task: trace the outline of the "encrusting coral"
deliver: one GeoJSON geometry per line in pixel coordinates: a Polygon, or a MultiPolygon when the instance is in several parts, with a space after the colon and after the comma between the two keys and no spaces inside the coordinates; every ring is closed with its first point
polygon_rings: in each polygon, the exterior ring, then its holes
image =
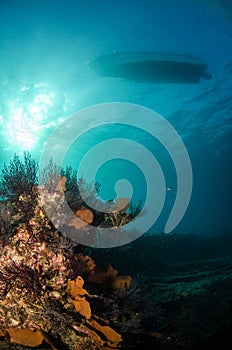
{"type": "Polygon", "coordinates": [[[83,288],[84,282],[83,278],[81,276],[77,276],[76,280],[75,281],[71,280],[68,280],[67,288],[66,290],[67,294],[71,296],[72,297],[71,301],[75,308],[77,312],[78,312],[87,319],[91,319],[91,310],[89,302],[87,301],[85,296],[89,295],[87,291],[83,288]]]}
{"type": "Polygon", "coordinates": [[[11,329],[6,329],[6,333],[9,335],[11,342],[16,343],[27,346],[34,347],[41,345],[45,338],[42,332],[43,331],[38,330],[34,331],[28,329],[24,329],[10,328],[11,329]]]}

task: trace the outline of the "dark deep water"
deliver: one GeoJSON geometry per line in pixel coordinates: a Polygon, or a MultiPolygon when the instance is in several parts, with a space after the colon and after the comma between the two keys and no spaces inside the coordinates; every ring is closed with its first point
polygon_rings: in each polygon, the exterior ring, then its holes
{"type": "MultiPolygon", "coordinates": [[[[63,164],[77,168],[86,154],[90,156],[84,175],[91,178],[92,168],[97,165],[95,180],[101,184],[100,197],[105,201],[118,197],[129,197],[135,205],[141,200],[143,206],[149,191],[155,189],[154,199],[147,206],[157,208],[157,217],[147,229],[148,235],[120,248],[98,249],[86,248],[86,254],[90,255],[97,264],[111,264],[123,275],[130,275],[159,295],[157,302],[165,308],[156,318],[167,320],[157,324],[153,315],[144,320],[147,333],[136,335],[136,346],[129,334],[125,348],[170,349],[210,349],[213,344],[222,349],[228,349],[232,346],[229,334],[232,323],[231,277],[232,237],[231,210],[232,184],[232,0],[120,0],[54,1],[0,0],[0,168],[11,160],[15,152],[21,156],[27,149],[35,159],[39,160],[49,137],[60,126],[60,138],[56,135],[54,148],[50,151],[55,160],[60,157],[65,141],[62,136],[66,131],[72,140],[74,128],[68,118],[76,113],[76,123],[80,137],[72,142],[63,159],[63,164]],[[140,65],[131,66],[103,67],[104,75],[93,69],[93,62],[102,56],[119,57],[117,64],[122,64],[124,59],[135,60],[139,52],[139,60],[145,61],[150,53],[157,53],[163,57],[182,57],[186,60],[193,57],[203,64],[210,76],[206,76],[199,69],[195,83],[191,74],[185,81],[169,82],[172,68],[162,67],[161,81],[148,80],[149,70],[155,66],[143,64],[143,71],[138,72],[140,65]],[[105,125],[95,126],[111,114],[110,106],[104,114],[86,115],[78,112],[95,105],[113,102],[136,104],[150,109],[163,117],[161,124],[156,127],[153,120],[140,114],[131,116],[124,111],[122,117],[105,125]],[[125,138],[143,146],[155,160],[156,170],[148,179],[145,167],[149,173],[150,158],[145,159],[142,148],[130,153],[130,142],[124,144],[122,140],[108,147],[104,162],[104,153],[98,146],[103,142],[115,138],[125,138]],[[163,234],[178,193],[184,208],[172,230],[168,235],[163,234]],[[185,154],[178,140],[172,138],[172,130],[176,131],[188,154],[192,170],[185,168],[185,162],[177,166],[175,155],[185,154]],[[118,194],[115,185],[121,179],[126,179],[118,194]],[[163,129],[166,120],[173,129],[163,129]],[[186,185],[180,194],[181,183],[186,181],[186,185]],[[221,322],[221,328],[215,324],[215,318],[221,322]],[[154,130],[153,136],[145,130],[154,130]],[[197,343],[198,332],[202,333],[197,343]],[[159,140],[154,135],[162,135],[159,140]],[[154,341],[154,328],[157,333],[154,341]]],[[[180,80],[180,67],[174,79],[180,80]]]]}

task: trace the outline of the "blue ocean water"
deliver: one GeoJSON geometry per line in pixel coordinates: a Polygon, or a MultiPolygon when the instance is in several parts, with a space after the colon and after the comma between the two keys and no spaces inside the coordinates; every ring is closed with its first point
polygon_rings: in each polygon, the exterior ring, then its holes
{"type": "MultiPolygon", "coordinates": [[[[22,154],[24,150],[29,150],[35,158],[39,159],[47,140],[57,127],[68,120],[69,116],[81,110],[100,103],[119,102],[133,103],[147,107],[163,116],[176,130],[185,144],[191,161],[193,173],[193,186],[192,195],[187,211],[175,230],[181,233],[195,233],[205,235],[211,235],[231,232],[232,169],[231,167],[232,135],[232,6],[230,0],[143,0],[136,0],[42,1],[10,0],[0,2],[0,121],[1,129],[0,166],[11,159],[15,152],[22,154]],[[197,57],[208,64],[207,70],[213,77],[209,80],[200,79],[199,84],[162,84],[140,83],[121,79],[100,77],[91,68],[89,63],[101,55],[121,52],[147,52],[168,53],[197,57]]],[[[104,140],[116,137],[125,137],[140,143],[150,150],[162,168],[166,184],[165,203],[159,219],[150,230],[151,233],[162,232],[174,202],[177,191],[178,183],[175,168],[166,149],[157,141],[135,128],[117,125],[110,125],[93,130],[90,124],[88,132],[84,134],[75,142],[67,153],[64,162],[77,167],[82,158],[90,149],[104,140]]],[[[102,184],[101,193],[104,200],[114,199],[116,194],[114,186],[118,179],[127,178],[133,188],[133,201],[146,200],[146,180],[141,169],[127,161],[120,159],[113,159],[100,167],[95,179],[102,184]]]]}

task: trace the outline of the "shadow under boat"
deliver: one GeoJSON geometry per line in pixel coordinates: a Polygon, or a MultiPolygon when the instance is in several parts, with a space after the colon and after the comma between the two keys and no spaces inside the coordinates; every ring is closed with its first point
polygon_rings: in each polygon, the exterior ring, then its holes
{"type": "Polygon", "coordinates": [[[212,75],[207,72],[207,64],[203,62],[199,59],[194,57],[181,55],[169,54],[161,54],[146,52],[129,52],[127,53],[116,53],[108,55],[104,55],[100,56],[90,63],[90,67],[101,77],[112,77],[143,83],[177,83],[198,84],[201,78],[207,79],[211,79],[212,75]]]}

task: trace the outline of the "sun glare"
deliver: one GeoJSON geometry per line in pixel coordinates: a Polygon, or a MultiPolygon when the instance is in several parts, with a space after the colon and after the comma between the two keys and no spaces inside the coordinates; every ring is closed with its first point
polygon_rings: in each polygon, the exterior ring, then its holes
{"type": "Polygon", "coordinates": [[[55,93],[51,91],[48,91],[48,87],[44,84],[37,84],[34,86],[23,86],[20,91],[19,97],[8,102],[8,108],[9,118],[6,126],[8,137],[8,142],[17,145],[24,149],[32,149],[38,141],[39,137],[39,131],[54,124],[51,120],[48,121],[49,113],[54,106],[55,93]]]}

